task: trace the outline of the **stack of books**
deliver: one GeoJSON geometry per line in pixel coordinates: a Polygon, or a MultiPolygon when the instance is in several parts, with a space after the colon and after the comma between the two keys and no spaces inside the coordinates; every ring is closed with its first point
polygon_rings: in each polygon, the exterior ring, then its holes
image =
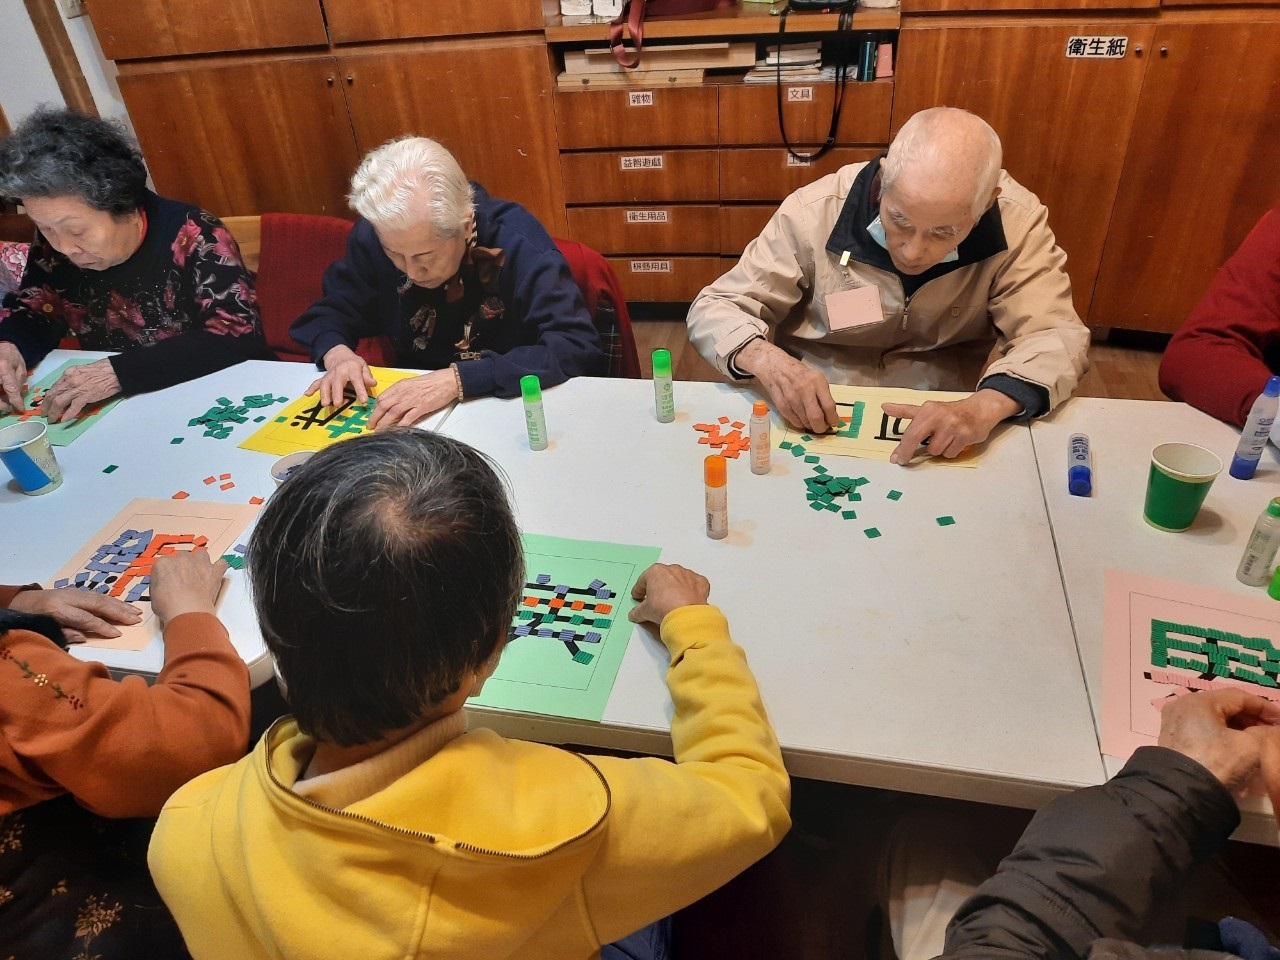
{"type": "Polygon", "coordinates": [[[782,83],[825,81],[835,80],[835,67],[822,65],[821,42],[811,42],[766,46],[765,57],[757,62],[743,78],[746,83],[775,82],[780,73],[782,83]]]}

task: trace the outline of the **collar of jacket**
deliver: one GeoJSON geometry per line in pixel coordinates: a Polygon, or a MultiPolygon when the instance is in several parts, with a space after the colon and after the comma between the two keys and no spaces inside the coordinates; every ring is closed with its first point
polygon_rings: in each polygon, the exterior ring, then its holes
{"type": "MultiPolygon", "coordinates": [[[[879,213],[881,155],[867,164],[856,177],[826,244],[826,250],[838,259],[847,250],[852,259],[903,278],[908,277],[896,269],[887,251],[870,236],[866,228],[879,213]]],[[[917,286],[953,271],[985,260],[1008,249],[998,202],[986,211],[957,249],[958,259],[948,263],[941,263],[914,277],[917,286]]]]}

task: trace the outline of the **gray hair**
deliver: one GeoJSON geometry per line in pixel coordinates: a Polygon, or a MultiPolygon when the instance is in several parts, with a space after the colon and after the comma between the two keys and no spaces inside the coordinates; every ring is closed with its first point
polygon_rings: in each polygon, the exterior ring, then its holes
{"type": "Polygon", "coordinates": [[[262,632],[301,730],[319,739],[345,745],[371,742],[417,721],[458,690],[465,677],[495,654],[505,642],[523,584],[523,551],[506,490],[495,466],[485,455],[463,443],[429,431],[395,428],[349,439],[322,450],[291,473],[265,505],[250,540],[248,567],[252,598],[262,632]]]}
{"type": "Polygon", "coordinates": [[[440,238],[453,238],[461,234],[474,212],[473,191],[458,162],[446,148],[436,141],[425,137],[408,136],[388,142],[366,155],[353,176],[348,201],[358,214],[376,226],[409,226],[424,223],[440,238]]]}
{"type": "Polygon", "coordinates": [[[25,119],[10,136],[0,142],[0,196],[17,200],[75,196],[92,208],[119,216],[141,208],[147,193],[145,164],[138,146],[120,123],[43,105],[25,119]]]}
{"type": "Polygon", "coordinates": [[[936,169],[945,165],[954,174],[971,178],[975,191],[972,213],[975,220],[982,215],[998,183],[1002,164],[1002,146],[998,135],[986,121],[974,114],[957,108],[936,107],[920,111],[909,118],[895,137],[882,164],[882,187],[890,188],[908,168],[923,165],[936,169]]]}

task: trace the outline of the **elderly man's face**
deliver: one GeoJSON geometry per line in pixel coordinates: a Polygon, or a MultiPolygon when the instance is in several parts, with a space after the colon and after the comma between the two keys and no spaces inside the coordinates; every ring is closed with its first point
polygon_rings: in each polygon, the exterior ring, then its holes
{"type": "Polygon", "coordinates": [[[880,202],[880,218],[884,228],[888,251],[895,266],[902,274],[917,275],[936,265],[965,239],[977,222],[972,215],[973,194],[968,190],[957,190],[941,184],[905,174],[890,187],[883,189],[880,202]]]}
{"type": "Polygon", "coordinates": [[[449,281],[458,271],[465,253],[470,227],[466,227],[458,236],[451,238],[440,238],[425,224],[404,227],[375,227],[376,231],[384,251],[398,269],[406,274],[413,283],[422,287],[434,289],[449,281]]]}

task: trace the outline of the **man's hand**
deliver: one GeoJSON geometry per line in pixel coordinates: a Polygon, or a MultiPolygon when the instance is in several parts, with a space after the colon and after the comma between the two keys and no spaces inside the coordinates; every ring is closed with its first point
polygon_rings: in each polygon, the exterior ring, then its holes
{"type": "Polygon", "coordinates": [[[783,350],[763,339],[756,339],[743,346],[733,358],[733,364],[740,371],[755,377],[767,391],[776,410],[790,423],[812,433],[825,433],[840,425],[829,384],[821,373],[790,356],[783,350]]]}
{"type": "Polygon", "coordinates": [[[199,612],[214,613],[216,600],[228,563],[220,558],[213,562],[205,549],[157,557],[152,568],[149,592],[153,611],[163,624],[185,613],[199,612]]]}
{"type": "Polygon", "coordinates": [[[921,405],[897,403],[884,403],[881,410],[889,416],[912,421],[890,458],[893,463],[908,464],[916,454],[917,448],[927,440],[929,454],[951,458],[959,456],[968,446],[984,442],[997,424],[1021,411],[1019,404],[1007,395],[991,389],[983,389],[960,401],[928,401],[921,405]]]}
{"type": "Polygon", "coordinates": [[[660,625],[667,614],[678,607],[708,603],[710,583],[702,576],[681,566],[655,563],[641,573],[632,590],[632,598],[639,602],[629,612],[629,619],[636,623],[651,622],[660,625]]]}
{"type": "Polygon", "coordinates": [[[1280,705],[1237,689],[1189,693],[1168,703],[1162,710],[1159,745],[1180,752],[1201,764],[1239,799],[1247,790],[1255,776],[1261,771],[1274,802],[1280,799],[1280,725],[1280,705]]]}
{"type": "Polygon", "coordinates": [[[366,362],[347,346],[340,345],[332,348],[324,354],[323,361],[326,374],[312,383],[304,393],[308,396],[314,395],[319,389],[321,404],[326,407],[341,406],[349,389],[361,404],[368,400],[370,391],[377,383],[366,362]]]}
{"type": "Polygon", "coordinates": [[[16,346],[12,342],[4,341],[0,343],[0,413],[12,411],[25,412],[22,398],[27,378],[27,366],[16,346]]]}
{"type": "Polygon", "coordinates": [[[409,426],[414,424],[459,398],[456,376],[450,367],[423,375],[398,381],[380,393],[369,419],[369,429],[377,429],[396,425],[409,426]]]}
{"type": "Polygon", "coordinates": [[[10,602],[9,609],[31,614],[49,616],[62,627],[68,641],[79,642],[92,637],[103,638],[119,637],[121,633],[113,624],[132,625],[142,620],[142,613],[129,604],[114,597],[86,590],[68,587],[59,589],[22,591],[10,602]]]}
{"type": "Polygon", "coordinates": [[[45,393],[41,405],[41,414],[51,423],[75,419],[87,405],[108,399],[120,393],[121,386],[109,359],[105,358],[91,363],[70,367],[45,393]]]}

